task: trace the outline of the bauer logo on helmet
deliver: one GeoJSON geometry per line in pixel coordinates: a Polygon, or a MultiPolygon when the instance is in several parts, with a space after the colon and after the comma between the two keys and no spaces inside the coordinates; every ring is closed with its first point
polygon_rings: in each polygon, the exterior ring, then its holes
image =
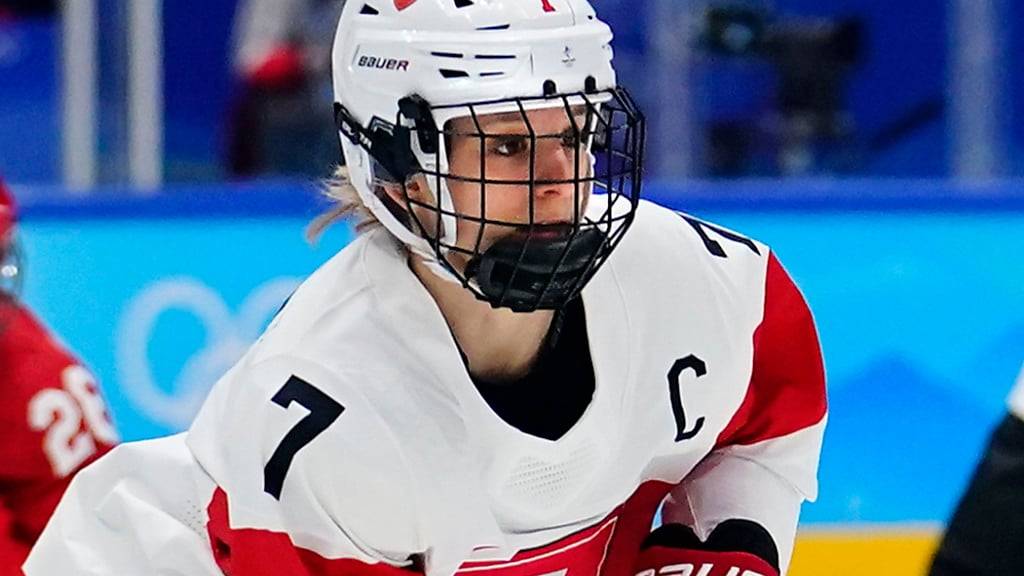
{"type": "Polygon", "coordinates": [[[373,56],[360,56],[357,64],[359,67],[401,71],[408,71],[409,60],[403,60],[373,56]]]}

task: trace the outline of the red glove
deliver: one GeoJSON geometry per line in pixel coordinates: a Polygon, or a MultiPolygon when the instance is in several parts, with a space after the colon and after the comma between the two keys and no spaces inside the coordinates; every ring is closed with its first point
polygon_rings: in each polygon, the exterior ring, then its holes
{"type": "Polygon", "coordinates": [[[703,543],[690,527],[680,524],[663,525],[649,535],[643,544],[637,558],[634,572],[635,576],[779,576],[778,552],[771,535],[760,524],[747,520],[729,520],[719,525],[703,543]]]}

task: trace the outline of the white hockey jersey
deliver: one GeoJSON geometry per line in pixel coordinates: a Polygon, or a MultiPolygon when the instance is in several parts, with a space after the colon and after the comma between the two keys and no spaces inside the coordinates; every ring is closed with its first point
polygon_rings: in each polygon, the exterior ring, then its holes
{"type": "Polygon", "coordinates": [[[756,520],[771,532],[779,549],[783,573],[790,557],[801,501],[816,497],[816,472],[826,413],[822,360],[812,318],[798,290],[766,246],[723,229],[643,202],[632,229],[582,294],[595,380],[594,398],[579,421],[556,442],[525,434],[495,415],[471,381],[448,326],[432,298],[408,267],[401,247],[383,229],[364,234],[316,272],[299,289],[247,355],[217,383],[187,434],[123,446],[78,476],[26,565],[26,574],[244,576],[408,575],[585,576],[624,576],[661,503],[664,519],[688,523],[702,537],[729,517],[756,520]]]}

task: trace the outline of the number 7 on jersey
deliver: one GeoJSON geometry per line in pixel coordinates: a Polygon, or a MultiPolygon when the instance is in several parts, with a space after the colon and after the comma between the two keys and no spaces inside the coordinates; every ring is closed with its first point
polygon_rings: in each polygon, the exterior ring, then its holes
{"type": "Polygon", "coordinates": [[[293,375],[271,399],[276,404],[287,409],[294,401],[309,410],[309,414],[300,420],[285,436],[273,453],[264,468],[264,491],[280,501],[284,480],[296,453],[324,431],[341,415],[345,408],[316,387],[297,376],[293,375]]]}

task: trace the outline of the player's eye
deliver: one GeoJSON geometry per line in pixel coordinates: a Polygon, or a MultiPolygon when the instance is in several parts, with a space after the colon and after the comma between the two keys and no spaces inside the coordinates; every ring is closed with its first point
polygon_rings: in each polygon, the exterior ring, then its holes
{"type": "Polygon", "coordinates": [[[528,139],[522,136],[512,135],[495,138],[493,147],[491,149],[492,152],[500,156],[511,157],[519,155],[528,151],[529,147],[528,139]]]}

